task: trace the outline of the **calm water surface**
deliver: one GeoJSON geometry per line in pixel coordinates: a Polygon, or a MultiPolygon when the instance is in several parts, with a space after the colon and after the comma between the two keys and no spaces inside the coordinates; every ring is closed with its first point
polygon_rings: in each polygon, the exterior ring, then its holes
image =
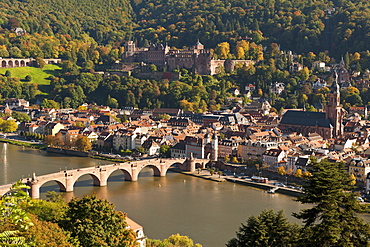
{"type": "MultiPolygon", "coordinates": [[[[227,182],[219,183],[177,173],[168,172],[166,177],[153,177],[152,169],[148,168],[142,171],[137,182],[125,181],[123,175],[120,171],[114,172],[109,179],[106,187],[92,187],[92,178],[88,175],[82,176],[76,183],[74,192],[64,193],[66,200],[75,197],[81,197],[85,194],[96,193],[99,197],[107,199],[115,204],[117,209],[128,213],[129,217],[136,221],[144,227],[144,231],[148,238],[163,239],[173,234],[179,233],[191,237],[196,243],[200,243],[205,247],[213,247],[224,246],[229,239],[233,238],[241,223],[245,223],[249,216],[258,214],[265,209],[283,210],[291,221],[300,222],[290,216],[292,212],[296,212],[306,207],[293,201],[293,197],[277,194],[269,194],[264,191],[245,186],[227,182]]],[[[0,153],[1,157],[0,170],[0,184],[7,184],[15,181],[34,172],[38,175],[57,172],[61,169],[83,168],[108,163],[103,161],[80,157],[70,157],[51,154],[36,150],[0,143],[0,153]]],[[[59,191],[55,182],[48,182],[41,187],[41,197],[45,199],[45,192],[51,190],[59,191]]]]}

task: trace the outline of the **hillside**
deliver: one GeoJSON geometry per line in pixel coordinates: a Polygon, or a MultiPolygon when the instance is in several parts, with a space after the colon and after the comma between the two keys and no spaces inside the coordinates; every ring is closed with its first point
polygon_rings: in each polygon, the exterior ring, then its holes
{"type": "Polygon", "coordinates": [[[340,1],[329,2],[321,0],[317,1],[303,0],[299,1],[271,0],[266,1],[256,0],[245,1],[235,0],[222,1],[218,0],[201,0],[197,1],[183,0],[150,0],[146,1],[138,0],[127,1],[123,0],[96,1],[90,0],[60,0],[50,1],[32,0],[16,1],[5,0],[0,3],[0,45],[21,47],[25,43],[25,38],[17,38],[8,31],[19,26],[32,35],[41,34],[42,37],[55,35],[60,43],[64,43],[76,38],[87,41],[89,35],[100,45],[121,46],[123,41],[133,39],[138,41],[139,46],[146,46],[151,43],[162,42],[168,42],[170,46],[182,47],[192,45],[198,39],[209,48],[215,48],[217,44],[226,41],[230,42],[231,48],[235,49],[235,41],[247,38],[258,44],[268,45],[273,42],[280,44],[282,49],[300,53],[329,51],[329,55],[339,57],[346,52],[365,51],[369,49],[370,25],[369,2],[364,0],[340,1]]]}

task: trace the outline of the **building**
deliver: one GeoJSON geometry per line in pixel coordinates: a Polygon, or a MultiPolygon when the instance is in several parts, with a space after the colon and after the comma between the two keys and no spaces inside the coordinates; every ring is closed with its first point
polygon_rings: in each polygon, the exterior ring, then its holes
{"type": "Polygon", "coordinates": [[[366,182],[366,179],[368,175],[370,172],[370,160],[360,159],[353,159],[349,164],[349,174],[354,174],[354,177],[355,175],[357,181],[364,182],[366,182]]]}
{"type": "Polygon", "coordinates": [[[127,228],[133,230],[136,235],[136,242],[139,244],[136,246],[141,247],[145,247],[146,245],[146,237],[143,230],[143,227],[134,221],[130,218],[126,216],[127,228]]]}
{"type": "Polygon", "coordinates": [[[329,95],[329,101],[326,106],[326,112],[315,112],[301,111],[289,110],[283,115],[279,125],[279,128],[285,133],[296,132],[301,133],[306,136],[310,133],[316,133],[320,135],[325,139],[329,139],[343,135],[344,132],[343,119],[344,110],[340,104],[340,89],[337,78],[333,83],[329,95]]]}
{"type": "Polygon", "coordinates": [[[285,159],[287,155],[284,153],[286,152],[280,149],[267,149],[262,155],[262,161],[264,166],[268,168],[266,169],[273,171],[277,171],[279,167],[283,165],[285,169],[286,161],[285,159]]]}
{"type": "Polygon", "coordinates": [[[255,62],[251,60],[213,60],[210,49],[205,49],[203,44],[198,41],[190,48],[186,49],[172,49],[166,44],[151,44],[149,48],[137,48],[135,43],[131,41],[126,42],[124,46],[125,50],[122,59],[124,63],[139,62],[149,64],[153,64],[164,71],[170,71],[183,68],[190,70],[201,75],[213,75],[223,70],[223,68],[227,71],[233,71],[236,64],[240,64],[248,66],[254,64],[255,62]]]}

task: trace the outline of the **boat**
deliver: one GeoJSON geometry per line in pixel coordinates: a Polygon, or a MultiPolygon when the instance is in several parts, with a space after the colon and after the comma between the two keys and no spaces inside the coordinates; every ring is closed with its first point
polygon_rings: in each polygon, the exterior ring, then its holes
{"type": "Polygon", "coordinates": [[[277,189],[278,191],[279,187],[272,187],[274,188],[270,188],[267,192],[271,194],[274,194],[276,191],[277,189]]]}

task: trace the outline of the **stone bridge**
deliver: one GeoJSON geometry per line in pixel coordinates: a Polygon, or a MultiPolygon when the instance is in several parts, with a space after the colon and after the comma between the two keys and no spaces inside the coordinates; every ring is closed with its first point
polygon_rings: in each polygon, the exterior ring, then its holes
{"type": "MultiPolygon", "coordinates": [[[[37,59],[29,58],[0,58],[0,68],[6,68],[23,67],[32,66],[35,60],[37,59]]],[[[56,64],[61,62],[61,59],[42,59],[44,60],[46,64],[56,64]]]]}
{"type": "MultiPolygon", "coordinates": [[[[54,181],[59,185],[60,191],[66,192],[70,192],[74,190],[74,185],[81,176],[88,175],[92,177],[94,186],[106,186],[108,179],[112,173],[118,170],[122,171],[126,180],[131,181],[137,181],[139,173],[143,168],[148,167],[152,168],[154,176],[165,176],[170,167],[176,165],[180,168],[180,170],[193,172],[198,168],[204,168],[209,161],[206,159],[162,159],[159,158],[155,159],[150,159],[138,161],[114,164],[104,165],[92,167],[62,171],[45,175],[37,176],[34,174],[32,178],[26,178],[21,181],[31,187],[29,191],[32,198],[39,198],[40,194],[40,187],[47,182],[54,181]]],[[[0,186],[0,196],[8,192],[12,185],[12,184],[0,186]]]]}

